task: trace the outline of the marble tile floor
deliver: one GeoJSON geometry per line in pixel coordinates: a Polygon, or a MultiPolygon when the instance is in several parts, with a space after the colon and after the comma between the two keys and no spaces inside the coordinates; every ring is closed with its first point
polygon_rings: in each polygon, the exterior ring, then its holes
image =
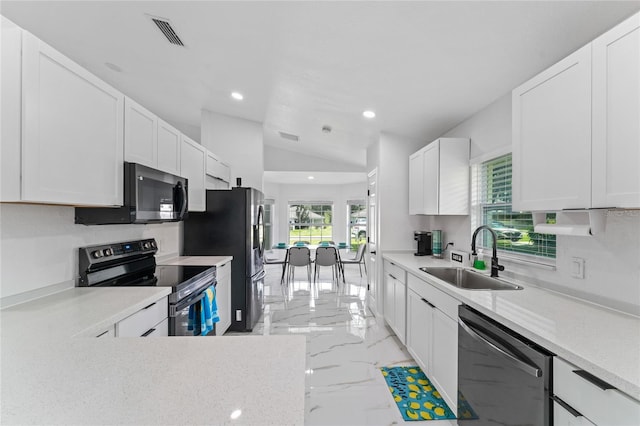
{"type": "MultiPolygon", "coordinates": [[[[379,368],[383,366],[416,365],[411,356],[384,323],[382,319],[375,318],[367,306],[366,297],[366,276],[360,277],[357,265],[346,265],[346,285],[332,283],[330,267],[321,268],[319,281],[311,285],[306,279],[306,273],[300,267],[294,280],[286,288],[280,285],[281,266],[277,265],[267,265],[267,275],[265,282],[265,304],[264,315],[251,333],[260,335],[301,334],[307,337],[305,425],[392,425],[405,423],[386,385],[379,368]]],[[[420,422],[424,425],[454,426],[456,421],[440,421],[420,422]]]]}

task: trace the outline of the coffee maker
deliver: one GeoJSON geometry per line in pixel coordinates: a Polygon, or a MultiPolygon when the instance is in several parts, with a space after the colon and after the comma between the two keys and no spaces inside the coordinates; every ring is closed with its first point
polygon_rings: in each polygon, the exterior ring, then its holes
{"type": "Polygon", "coordinates": [[[417,241],[417,252],[413,254],[416,256],[424,256],[432,254],[432,233],[428,231],[414,231],[414,240],[417,241]]]}

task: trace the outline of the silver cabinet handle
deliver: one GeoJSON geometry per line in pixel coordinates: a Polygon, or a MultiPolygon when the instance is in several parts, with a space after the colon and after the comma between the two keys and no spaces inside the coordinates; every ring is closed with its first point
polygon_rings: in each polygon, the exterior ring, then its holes
{"type": "Polygon", "coordinates": [[[611,389],[616,389],[615,387],[606,382],[599,378],[584,370],[572,370],[572,372],[587,381],[604,391],[611,389]]]}
{"type": "Polygon", "coordinates": [[[518,357],[504,350],[486,339],[475,331],[473,328],[460,318],[459,317],[458,323],[471,337],[485,344],[511,361],[519,369],[535,377],[542,377],[542,370],[534,366],[532,366],[518,358],[518,357]]]}

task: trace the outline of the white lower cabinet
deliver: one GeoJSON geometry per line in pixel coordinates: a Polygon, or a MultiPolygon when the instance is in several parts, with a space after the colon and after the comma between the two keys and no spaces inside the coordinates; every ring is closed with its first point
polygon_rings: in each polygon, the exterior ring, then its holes
{"type": "Polygon", "coordinates": [[[406,273],[403,269],[388,261],[384,261],[384,317],[387,323],[395,333],[399,340],[405,345],[406,339],[406,273]]]}
{"type": "Polygon", "coordinates": [[[115,331],[116,337],[147,337],[168,336],[168,301],[167,296],[163,298],[147,306],[135,313],[115,324],[115,331]]]}
{"type": "Polygon", "coordinates": [[[458,374],[457,370],[458,338],[457,312],[459,303],[456,299],[437,289],[427,282],[409,273],[407,277],[408,304],[407,321],[407,348],[421,367],[425,372],[454,413],[457,411],[457,390],[458,374]]]}
{"type": "Polygon", "coordinates": [[[433,320],[434,306],[411,289],[409,288],[407,302],[407,348],[416,361],[429,377],[432,372],[432,358],[433,320]]]}
{"type": "Polygon", "coordinates": [[[216,336],[220,336],[224,334],[230,326],[232,321],[231,312],[231,262],[229,262],[217,268],[217,272],[216,299],[220,320],[216,325],[216,336]]]}
{"type": "Polygon", "coordinates": [[[598,378],[574,365],[558,357],[554,357],[553,364],[553,390],[555,397],[561,400],[562,404],[556,401],[554,405],[554,416],[557,411],[562,419],[569,419],[565,423],[555,418],[555,424],[568,425],[635,426],[640,425],[640,402],[632,398],[598,378]],[[568,408],[562,407],[563,403],[568,408]]]}

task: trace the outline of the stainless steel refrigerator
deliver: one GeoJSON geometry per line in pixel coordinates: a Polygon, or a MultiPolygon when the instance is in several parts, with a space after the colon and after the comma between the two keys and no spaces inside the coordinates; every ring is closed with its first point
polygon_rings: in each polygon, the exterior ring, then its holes
{"type": "Polygon", "coordinates": [[[206,190],[206,212],[190,212],[184,223],[184,232],[183,249],[184,255],[233,255],[232,267],[231,314],[232,320],[230,331],[251,331],[262,314],[264,302],[263,290],[265,273],[263,260],[264,252],[264,195],[258,190],[253,188],[238,187],[228,190],[206,190]]]}

